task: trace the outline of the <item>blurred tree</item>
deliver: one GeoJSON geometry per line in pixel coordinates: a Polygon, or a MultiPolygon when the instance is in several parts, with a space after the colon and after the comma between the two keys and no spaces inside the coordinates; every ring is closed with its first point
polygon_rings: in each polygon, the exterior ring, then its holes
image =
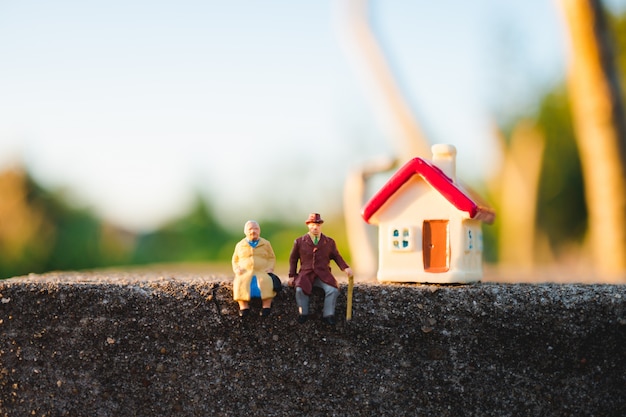
{"type": "Polygon", "coordinates": [[[498,232],[499,252],[499,260],[501,264],[510,267],[514,267],[526,273],[530,272],[534,266],[536,259],[536,253],[537,231],[535,227],[537,210],[537,201],[541,162],[545,146],[545,141],[543,133],[534,123],[527,120],[523,120],[515,126],[508,141],[500,132],[496,132],[503,157],[501,172],[492,182],[491,187],[497,206],[499,222],[498,232]]]}
{"type": "MultiPolygon", "coordinates": [[[[87,209],[76,208],[69,204],[63,193],[47,191],[34,182],[23,169],[12,169],[0,174],[0,278],[58,270],[77,270],[138,264],[143,265],[155,263],[203,263],[212,262],[229,265],[235,244],[243,237],[243,221],[240,229],[233,230],[225,229],[214,216],[207,203],[199,197],[188,214],[153,232],[139,236],[101,221],[87,209]]],[[[305,224],[286,224],[280,220],[260,220],[263,236],[271,241],[279,262],[286,266],[294,238],[306,232],[305,224]]],[[[341,215],[329,219],[329,228],[325,231],[331,233],[345,253],[347,241],[341,215]]]]}
{"type": "MultiPolygon", "coordinates": [[[[545,96],[541,102],[536,122],[541,129],[545,138],[545,151],[542,159],[540,179],[538,186],[537,207],[537,226],[543,235],[547,238],[549,246],[537,245],[539,252],[551,252],[542,260],[551,261],[553,254],[557,258],[573,247],[582,244],[587,230],[587,209],[585,199],[582,170],[572,124],[572,117],[565,89],[560,86],[545,96]]],[[[538,259],[543,253],[536,253],[538,259]]]]}
{"type": "Polygon", "coordinates": [[[397,75],[393,72],[381,43],[372,28],[370,20],[370,6],[368,0],[343,0],[346,36],[350,43],[350,50],[360,61],[355,66],[367,80],[368,92],[373,93],[375,103],[379,108],[377,112],[386,116],[390,130],[386,138],[392,145],[395,154],[390,158],[384,157],[353,167],[345,181],[343,201],[345,225],[347,230],[353,263],[352,268],[357,279],[370,279],[375,277],[378,267],[376,228],[364,222],[361,217],[361,210],[367,199],[367,184],[378,174],[392,175],[391,170],[405,163],[413,157],[431,158],[430,142],[423,132],[422,128],[397,82],[397,75]]]}
{"type": "Polygon", "coordinates": [[[608,23],[600,0],[561,0],[560,4],[566,19],[572,44],[568,80],[568,89],[572,107],[573,118],[583,173],[587,206],[589,213],[589,247],[595,266],[605,276],[612,276],[616,279],[623,279],[626,272],[626,188],[626,117],[611,37],[608,23]]]}
{"type": "MultiPolygon", "coordinates": [[[[587,190],[584,184],[579,143],[574,129],[575,123],[567,89],[562,85],[556,87],[546,94],[541,101],[531,129],[519,129],[527,124],[526,117],[514,118],[504,130],[502,142],[503,168],[495,182],[500,185],[499,191],[491,190],[499,213],[498,238],[499,262],[521,268],[531,269],[536,264],[559,260],[563,257],[591,260],[589,246],[582,245],[589,236],[588,217],[588,207],[595,202],[586,195],[587,190]],[[543,155],[528,156],[528,151],[519,152],[533,143],[532,136],[543,137],[543,155]],[[527,203],[536,201],[536,215],[529,215],[527,203]],[[536,163],[540,162],[539,182],[533,180],[536,163]],[[528,229],[533,228],[532,218],[536,219],[536,230],[530,235],[528,229]],[[527,142],[522,148],[514,142],[527,142]],[[536,186],[534,192],[530,186],[533,182],[536,186]],[[520,180],[524,182],[516,185],[520,180]]],[[[618,61],[623,62],[626,56],[626,18],[622,17],[613,17],[611,25],[618,40],[618,61]]],[[[624,67],[614,78],[626,79],[624,67]]],[[[595,182],[594,188],[602,188],[602,183],[595,182]]],[[[593,165],[597,168],[604,161],[596,161],[593,165]]],[[[590,240],[585,243],[593,245],[590,240]]]]}
{"type": "Polygon", "coordinates": [[[61,194],[48,192],[42,188],[21,168],[12,168],[0,174],[0,279],[30,273],[38,273],[53,270],[83,269],[123,264],[127,262],[133,249],[133,236],[109,225],[105,225],[87,210],[74,208],[69,205],[61,194]]]}
{"type": "Polygon", "coordinates": [[[132,261],[136,264],[171,262],[201,262],[222,260],[231,258],[226,249],[232,250],[236,238],[230,232],[223,228],[215,218],[206,202],[199,196],[196,202],[189,214],[168,224],[157,231],[145,234],[139,237],[132,261]]]}
{"type": "Polygon", "coordinates": [[[615,59],[618,71],[619,82],[619,86],[621,89],[622,97],[626,97],[626,13],[619,15],[608,14],[610,32],[611,32],[615,47],[614,50],[616,53],[615,59]]]}
{"type": "MultiPolygon", "coordinates": [[[[513,266],[518,270],[532,270],[535,265],[568,258],[587,261],[591,258],[583,245],[588,234],[588,214],[583,175],[572,113],[567,90],[564,85],[559,85],[544,95],[540,102],[537,113],[528,121],[529,115],[512,117],[496,135],[500,140],[503,165],[497,177],[490,182],[490,192],[499,214],[499,221],[496,227],[485,230],[485,238],[493,239],[490,233],[497,232],[498,261],[504,265],[513,266]],[[539,137],[543,138],[543,153],[528,152],[538,147],[534,145],[539,137]],[[539,163],[539,181],[534,180],[537,163],[539,163]],[[537,214],[527,212],[533,209],[537,214]]],[[[617,61],[626,64],[626,15],[610,16],[611,28],[617,39],[617,61]]],[[[621,80],[622,96],[626,79],[626,66],[622,65],[616,77],[621,80]]]]}
{"type": "Polygon", "coordinates": [[[131,235],[104,223],[93,215],[89,210],[71,207],[61,196],[46,193],[41,196],[45,201],[46,217],[54,228],[54,237],[51,241],[51,249],[50,256],[45,265],[44,271],[57,270],[68,270],[97,268],[124,264],[128,262],[133,248],[133,239],[131,235]]]}
{"type": "MultiPolygon", "coordinates": [[[[282,263],[287,264],[295,238],[304,235],[308,231],[303,218],[302,222],[293,224],[286,224],[278,220],[268,220],[259,221],[261,228],[262,236],[271,241],[271,243],[277,258],[277,263],[282,263]]],[[[325,221],[322,232],[334,239],[340,252],[349,264],[352,260],[348,245],[348,237],[346,225],[342,213],[321,213],[325,221]]],[[[242,226],[242,231],[239,239],[243,238],[243,223],[242,226]]],[[[234,242],[231,248],[234,249],[234,242]]]]}
{"type": "MultiPolygon", "coordinates": [[[[287,264],[289,255],[295,239],[307,230],[295,224],[286,224],[277,219],[260,219],[259,223],[261,227],[261,235],[270,241],[273,249],[276,256],[277,264],[287,264]]],[[[243,223],[236,240],[232,242],[230,249],[229,256],[231,256],[236,242],[244,237],[243,223]]],[[[230,261],[230,257],[227,259],[230,261]]]]}
{"type": "Polygon", "coordinates": [[[44,269],[50,256],[51,248],[50,242],[54,234],[54,227],[46,217],[45,207],[37,199],[38,191],[36,186],[21,168],[14,168],[0,173],[0,278],[5,278],[33,271],[40,271],[44,269]]]}

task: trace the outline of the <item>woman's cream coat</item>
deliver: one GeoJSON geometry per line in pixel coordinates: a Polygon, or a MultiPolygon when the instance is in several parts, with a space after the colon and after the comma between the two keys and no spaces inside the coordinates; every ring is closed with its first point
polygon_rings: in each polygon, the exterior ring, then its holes
{"type": "Polygon", "coordinates": [[[261,298],[266,299],[273,298],[276,294],[273,290],[273,283],[271,278],[266,272],[274,270],[276,257],[269,241],[263,238],[259,238],[259,242],[256,248],[252,248],[245,238],[236,244],[232,260],[232,265],[235,276],[233,284],[233,297],[235,301],[250,301],[250,285],[252,280],[252,276],[256,275],[261,291],[261,298]],[[238,275],[238,269],[244,270],[238,275]]]}

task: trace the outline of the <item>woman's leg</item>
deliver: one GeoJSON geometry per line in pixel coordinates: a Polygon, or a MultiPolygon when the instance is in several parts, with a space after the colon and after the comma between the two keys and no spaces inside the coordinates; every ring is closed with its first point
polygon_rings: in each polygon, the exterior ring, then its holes
{"type": "Polygon", "coordinates": [[[272,298],[268,298],[270,299],[266,299],[262,300],[262,310],[260,314],[261,316],[265,317],[271,315],[272,298]]]}

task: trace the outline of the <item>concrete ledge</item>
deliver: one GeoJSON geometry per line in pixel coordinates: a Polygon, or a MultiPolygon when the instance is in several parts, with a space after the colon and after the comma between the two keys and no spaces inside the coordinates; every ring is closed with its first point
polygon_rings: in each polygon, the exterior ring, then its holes
{"type": "MultiPolygon", "coordinates": [[[[244,322],[239,319],[228,277],[91,273],[58,273],[0,281],[0,416],[295,416],[592,416],[626,415],[626,285],[493,284],[445,286],[356,284],[352,322],[341,319],[335,328],[324,327],[317,318],[302,325],[297,324],[293,289],[287,288],[275,299],[273,316],[266,318],[255,316],[244,322]]],[[[345,313],[345,289],[343,285],[337,312],[345,313]]],[[[319,312],[322,297],[314,297],[312,307],[319,312]]]]}

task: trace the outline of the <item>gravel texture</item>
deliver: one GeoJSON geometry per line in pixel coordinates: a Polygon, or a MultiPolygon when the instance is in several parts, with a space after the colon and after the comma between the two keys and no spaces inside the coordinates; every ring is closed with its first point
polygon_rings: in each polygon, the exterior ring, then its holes
{"type": "Polygon", "coordinates": [[[317,315],[304,324],[298,324],[293,289],[285,287],[275,300],[272,317],[251,316],[243,322],[238,316],[230,277],[217,275],[95,272],[89,273],[68,272],[26,276],[0,281],[0,416],[499,416],[626,416],[626,285],[521,284],[488,283],[452,286],[359,283],[355,286],[353,320],[345,322],[346,286],[342,283],[338,306],[339,320],[335,327],[326,326],[318,319],[323,297],[316,293],[311,304],[317,315]]]}

